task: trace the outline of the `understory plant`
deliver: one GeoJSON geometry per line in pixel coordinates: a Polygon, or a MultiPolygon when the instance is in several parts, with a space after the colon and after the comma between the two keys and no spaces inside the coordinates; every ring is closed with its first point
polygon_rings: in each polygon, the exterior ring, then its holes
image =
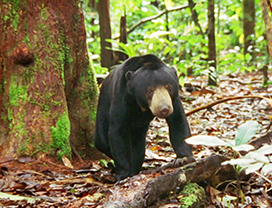
{"type": "Polygon", "coordinates": [[[193,136],[187,139],[186,142],[193,145],[217,146],[221,146],[228,147],[232,148],[235,153],[235,158],[229,160],[222,163],[223,166],[229,164],[234,166],[237,171],[244,169],[246,174],[255,173],[259,174],[255,171],[261,170],[261,174],[265,175],[271,171],[272,167],[272,156],[269,155],[272,154],[272,145],[264,144],[260,149],[255,149],[252,145],[248,144],[252,137],[255,136],[259,125],[257,121],[250,120],[238,127],[238,129],[234,140],[224,139],[220,139],[216,136],[200,135],[193,136]],[[242,151],[247,153],[244,155],[240,154],[241,150],[242,151]]]}

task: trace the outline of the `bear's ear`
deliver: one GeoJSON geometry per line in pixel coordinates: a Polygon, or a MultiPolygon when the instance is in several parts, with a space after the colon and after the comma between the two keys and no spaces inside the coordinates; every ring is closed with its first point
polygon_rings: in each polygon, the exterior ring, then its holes
{"type": "Polygon", "coordinates": [[[133,75],[133,71],[128,71],[127,73],[126,71],[125,77],[127,81],[131,80],[131,79],[133,75]]]}
{"type": "Polygon", "coordinates": [[[170,68],[174,71],[175,75],[177,75],[176,69],[173,67],[170,68]]]}

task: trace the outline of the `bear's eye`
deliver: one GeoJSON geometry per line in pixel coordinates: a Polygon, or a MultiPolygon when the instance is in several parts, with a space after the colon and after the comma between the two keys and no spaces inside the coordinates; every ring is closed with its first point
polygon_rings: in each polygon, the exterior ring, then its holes
{"type": "Polygon", "coordinates": [[[172,92],[173,89],[171,85],[166,85],[166,88],[169,93],[173,93],[172,92]]]}
{"type": "Polygon", "coordinates": [[[151,88],[148,88],[146,92],[147,96],[148,97],[152,97],[154,92],[155,91],[151,88]]]}

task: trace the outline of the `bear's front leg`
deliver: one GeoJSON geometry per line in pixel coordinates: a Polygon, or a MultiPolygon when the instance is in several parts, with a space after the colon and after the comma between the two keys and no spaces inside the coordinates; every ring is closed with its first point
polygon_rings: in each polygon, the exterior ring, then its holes
{"type": "Polygon", "coordinates": [[[166,119],[169,127],[170,139],[174,150],[179,158],[192,156],[192,153],[191,146],[187,144],[184,140],[189,137],[191,136],[191,134],[188,122],[181,102],[179,98],[176,98],[174,102],[174,112],[166,119]]]}
{"type": "Polygon", "coordinates": [[[149,126],[150,125],[146,125],[141,127],[131,129],[131,142],[132,140],[131,149],[131,153],[132,151],[131,158],[131,166],[133,174],[135,175],[139,173],[141,171],[145,156],[146,135],[149,126]]]}
{"type": "Polygon", "coordinates": [[[130,134],[129,129],[122,124],[122,122],[117,122],[111,123],[109,131],[109,139],[112,157],[114,161],[115,165],[116,178],[117,180],[121,180],[125,178],[133,175],[131,171],[131,147],[130,134]]]}

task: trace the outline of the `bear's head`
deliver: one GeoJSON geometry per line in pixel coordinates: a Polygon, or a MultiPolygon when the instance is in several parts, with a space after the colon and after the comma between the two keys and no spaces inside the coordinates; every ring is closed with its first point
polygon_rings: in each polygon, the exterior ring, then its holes
{"type": "Polygon", "coordinates": [[[125,75],[127,82],[127,87],[128,93],[134,97],[139,105],[144,112],[149,108],[153,115],[161,118],[165,118],[173,113],[173,101],[178,98],[178,78],[175,69],[167,66],[161,62],[157,63],[149,62],[151,63],[146,63],[135,71],[127,71],[125,75]]]}

